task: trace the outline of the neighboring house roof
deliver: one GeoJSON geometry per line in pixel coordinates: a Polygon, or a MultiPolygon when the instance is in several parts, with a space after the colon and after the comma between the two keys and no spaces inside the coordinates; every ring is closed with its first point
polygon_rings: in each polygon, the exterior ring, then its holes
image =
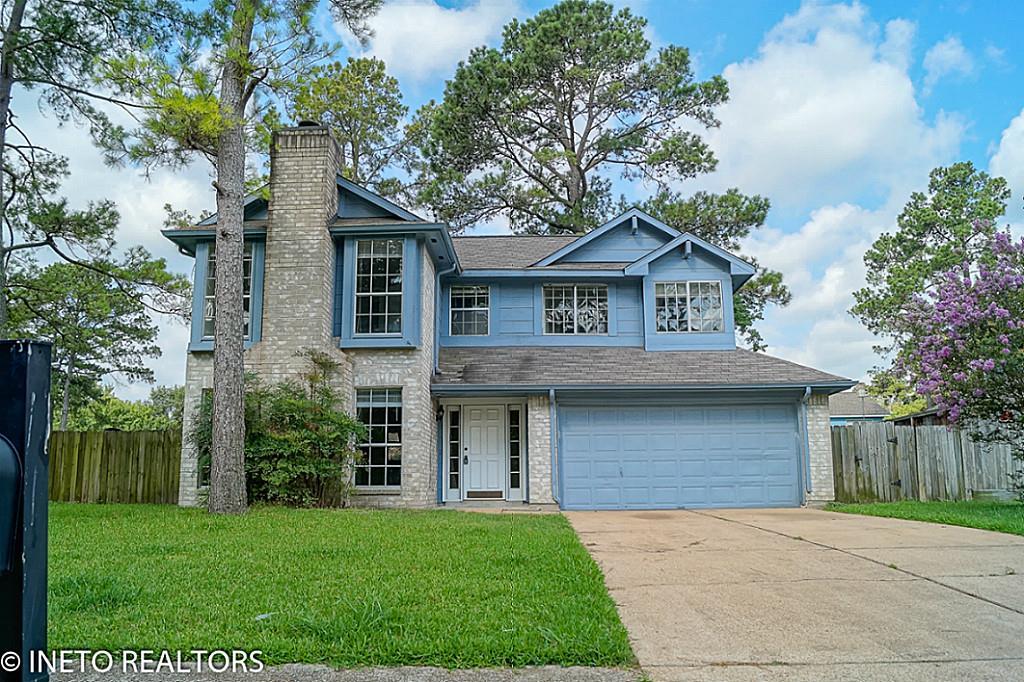
{"type": "Polygon", "coordinates": [[[602,385],[613,386],[720,386],[724,387],[813,386],[842,389],[853,385],[848,379],[767,355],[742,349],[714,351],[648,351],[641,347],[507,347],[441,348],[439,352],[439,374],[435,378],[435,384],[489,386],[497,385],[546,387],[602,385]]]}
{"type": "Polygon", "coordinates": [[[834,394],[829,397],[830,416],[836,417],[877,416],[888,416],[890,411],[870,396],[866,396],[862,399],[858,392],[866,389],[862,384],[858,384],[850,390],[834,394]]]}
{"type": "MultiPolygon", "coordinates": [[[[453,238],[456,252],[463,270],[490,269],[520,269],[529,267],[548,254],[576,240],[577,236],[570,235],[558,236],[525,236],[503,235],[499,236],[470,236],[453,238]]],[[[590,264],[579,264],[584,267],[590,264]]]]}

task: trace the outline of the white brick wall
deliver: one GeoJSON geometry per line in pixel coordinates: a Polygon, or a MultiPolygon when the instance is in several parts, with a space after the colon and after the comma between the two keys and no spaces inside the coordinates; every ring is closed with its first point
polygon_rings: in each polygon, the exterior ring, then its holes
{"type": "Polygon", "coordinates": [[[547,396],[530,396],[527,403],[528,433],[528,448],[529,503],[538,504],[553,503],[552,483],[551,448],[552,429],[550,414],[550,403],[547,396]]]}
{"type": "Polygon", "coordinates": [[[808,503],[822,503],[835,499],[828,396],[823,394],[811,394],[806,406],[807,416],[807,428],[812,490],[807,496],[808,503]]]}

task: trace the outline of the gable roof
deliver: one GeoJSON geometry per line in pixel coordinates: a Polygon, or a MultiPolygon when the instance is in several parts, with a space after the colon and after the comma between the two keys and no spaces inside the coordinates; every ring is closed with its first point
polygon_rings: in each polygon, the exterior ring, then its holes
{"type": "Polygon", "coordinates": [[[679,248],[685,248],[688,255],[691,245],[695,245],[720,258],[729,263],[734,289],[738,289],[756,273],[756,268],[751,264],[741,259],[729,252],[687,232],[666,243],[662,246],[630,264],[624,269],[625,275],[644,275],[648,273],[650,264],[679,248]]]}
{"type": "MultiPolygon", "coordinates": [[[[369,220],[377,222],[388,220],[427,222],[422,218],[393,202],[339,175],[336,178],[339,197],[336,218],[344,220],[369,220]],[[345,193],[352,195],[359,203],[377,208],[375,215],[367,215],[365,211],[353,216],[346,214],[345,208],[352,202],[345,202],[345,193]]],[[[246,197],[243,203],[244,221],[265,221],[268,217],[268,201],[263,194],[264,186],[246,197]]],[[[213,213],[194,225],[183,229],[193,229],[211,227],[217,225],[217,214],[213,213]]]]}
{"type": "Polygon", "coordinates": [[[454,237],[453,240],[460,264],[464,270],[481,269],[526,269],[551,252],[574,242],[578,237],[571,235],[551,236],[501,235],[499,236],[472,236],[454,237]]]}
{"type": "Polygon", "coordinates": [[[654,229],[663,233],[670,239],[677,237],[680,232],[637,208],[632,208],[586,234],[578,238],[544,257],[535,263],[536,266],[545,266],[553,264],[578,249],[598,239],[603,235],[621,225],[628,220],[642,220],[654,229]]]}
{"type": "Polygon", "coordinates": [[[808,386],[837,390],[853,386],[853,381],[779,358],[743,349],[721,350],[648,351],[641,347],[584,347],[519,346],[515,347],[442,347],[439,352],[440,373],[434,379],[435,385],[547,387],[599,386],[724,387],[728,388],[755,387],[801,388],[808,386]]]}
{"type": "MultiPolygon", "coordinates": [[[[353,194],[359,199],[380,209],[385,213],[402,220],[424,222],[424,219],[393,202],[343,177],[339,174],[336,179],[340,194],[344,191],[353,194]]],[[[343,214],[344,203],[339,195],[337,218],[343,218],[350,217],[343,214]]]]}

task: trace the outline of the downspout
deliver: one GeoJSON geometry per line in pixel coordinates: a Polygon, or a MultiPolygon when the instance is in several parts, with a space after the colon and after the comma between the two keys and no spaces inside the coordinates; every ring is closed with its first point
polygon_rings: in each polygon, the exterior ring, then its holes
{"type": "Polygon", "coordinates": [[[550,450],[551,462],[551,473],[552,497],[555,502],[559,503],[558,487],[557,482],[556,454],[557,450],[556,435],[556,412],[555,391],[552,387],[549,391],[550,450]]]}
{"type": "Polygon", "coordinates": [[[807,406],[811,393],[811,387],[807,386],[800,401],[801,421],[801,428],[803,435],[804,483],[805,493],[809,494],[813,492],[813,485],[811,479],[811,467],[810,462],[808,417],[807,406]]]}
{"type": "Polygon", "coordinates": [[[440,317],[441,307],[440,303],[441,289],[440,281],[442,276],[453,273],[458,267],[457,263],[445,270],[437,271],[435,277],[435,309],[434,332],[433,355],[433,371],[436,375],[439,371],[439,346],[441,323],[440,317]]]}

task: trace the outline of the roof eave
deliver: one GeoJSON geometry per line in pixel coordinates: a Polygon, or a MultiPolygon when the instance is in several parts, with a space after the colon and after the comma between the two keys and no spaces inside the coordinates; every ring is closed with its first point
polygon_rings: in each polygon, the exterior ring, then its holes
{"type": "Polygon", "coordinates": [[[431,386],[431,392],[440,395],[458,395],[468,393],[478,393],[482,394],[508,392],[545,393],[550,390],[565,392],[578,391],[641,392],[680,392],[749,390],[787,390],[800,391],[810,387],[812,392],[829,394],[847,389],[857,383],[853,381],[831,381],[733,384],[538,384],[484,384],[436,383],[431,386]]]}

